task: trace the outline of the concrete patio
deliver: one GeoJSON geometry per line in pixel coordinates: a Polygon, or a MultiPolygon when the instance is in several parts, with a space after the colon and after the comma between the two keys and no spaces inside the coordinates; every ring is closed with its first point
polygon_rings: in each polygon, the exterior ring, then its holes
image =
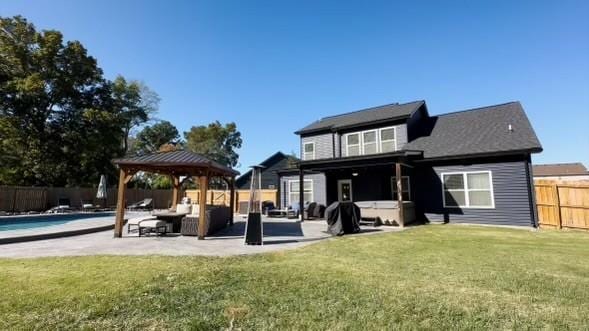
{"type": "MultiPolygon", "coordinates": [[[[158,236],[154,235],[138,237],[135,233],[128,234],[125,227],[124,238],[114,239],[111,231],[106,231],[72,237],[1,245],[0,258],[28,258],[52,256],[116,255],[160,255],[181,256],[192,255],[215,256],[225,256],[251,254],[291,249],[308,245],[331,237],[326,231],[326,221],[310,221],[300,222],[296,220],[264,218],[264,246],[245,246],[243,237],[245,226],[245,219],[241,217],[236,217],[234,226],[227,228],[216,234],[208,237],[204,240],[198,240],[194,237],[176,235],[158,236]]],[[[400,231],[400,228],[383,226],[376,228],[369,226],[362,226],[362,232],[354,235],[364,235],[387,232],[400,231]]]]}

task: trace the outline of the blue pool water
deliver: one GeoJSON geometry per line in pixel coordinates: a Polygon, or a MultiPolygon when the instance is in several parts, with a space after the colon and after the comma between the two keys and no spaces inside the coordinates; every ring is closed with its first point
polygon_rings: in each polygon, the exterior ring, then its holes
{"type": "Polygon", "coordinates": [[[110,217],[114,216],[114,212],[99,212],[101,213],[65,214],[43,215],[20,216],[16,217],[0,217],[0,231],[27,229],[29,229],[64,224],[73,221],[88,219],[92,218],[93,219],[103,217],[110,217]]]}

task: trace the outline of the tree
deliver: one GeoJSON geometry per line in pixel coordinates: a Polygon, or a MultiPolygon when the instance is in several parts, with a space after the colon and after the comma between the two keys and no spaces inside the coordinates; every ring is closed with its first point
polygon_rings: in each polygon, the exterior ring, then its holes
{"type": "Polygon", "coordinates": [[[238,163],[239,156],[236,152],[242,145],[241,133],[238,131],[235,123],[229,123],[223,126],[218,120],[206,126],[193,126],[188,132],[184,132],[184,136],[186,141],[186,148],[189,150],[207,157],[229,167],[235,167],[238,163]]]}
{"type": "Polygon", "coordinates": [[[12,167],[13,171],[2,171],[1,181],[16,184],[26,184],[63,182],[71,170],[80,169],[71,167],[69,156],[83,147],[82,131],[72,132],[84,119],[83,110],[99,108],[102,103],[101,99],[95,97],[108,88],[108,83],[102,77],[102,70],[97,67],[96,60],[87,54],[86,50],[78,41],[63,42],[62,34],[57,31],[49,31],[37,32],[34,26],[21,17],[17,16],[13,18],[0,18],[0,114],[3,136],[0,154],[5,154],[10,163],[2,167],[12,167]]]}
{"type": "Polygon", "coordinates": [[[159,96],[142,83],[137,81],[127,81],[123,76],[118,76],[113,83],[113,97],[115,105],[121,112],[122,119],[124,124],[123,129],[124,140],[123,141],[123,150],[126,155],[129,149],[128,139],[133,128],[147,122],[152,115],[157,112],[160,100],[159,96]]]}
{"type": "Polygon", "coordinates": [[[134,145],[132,149],[134,154],[142,155],[159,151],[161,147],[167,144],[177,144],[180,136],[176,127],[168,121],[162,121],[151,126],[147,126],[136,135],[134,145]]]}
{"type": "Polygon", "coordinates": [[[113,82],[106,80],[96,61],[78,41],[64,41],[61,32],[50,30],[38,32],[32,24],[21,16],[9,18],[0,17],[0,136],[0,183],[14,185],[81,185],[97,182],[101,173],[111,174],[110,178],[116,178],[112,159],[123,155],[127,138],[131,128],[148,120],[150,115],[157,109],[158,96],[140,83],[119,77],[113,82]]]}

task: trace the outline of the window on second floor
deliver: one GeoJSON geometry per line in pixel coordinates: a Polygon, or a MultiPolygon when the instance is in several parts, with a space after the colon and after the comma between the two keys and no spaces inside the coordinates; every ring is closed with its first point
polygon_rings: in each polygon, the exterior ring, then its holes
{"type": "Polygon", "coordinates": [[[382,153],[391,152],[396,151],[397,147],[396,146],[396,131],[395,127],[390,127],[392,128],[384,128],[379,130],[380,136],[380,148],[382,153]]]}
{"type": "Polygon", "coordinates": [[[347,156],[367,155],[372,154],[393,152],[397,150],[396,137],[396,127],[387,127],[386,128],[376,129],[345,134],[344,137],[346,144],[345,152],[347,156]]]}
{"type": "Polygon", "coordinates": [[[363,132],[363,154],[374,154],[378,153],[377,136],[377,130],[373,130],[371,131],[367,131],[363,132]]]}
{"type": "Polygon", "coordinates": [[[349,156],[361,155],[360,138],[360,134],[358,133],[351,133],[353,134],[348,134],[346,137],[346,155],[349,156]]]}
{"type": "Polygon", "coordinates": [[[311,160],[315,159],[315,146],[314,142],[308,142],[303,144],[303,160],[311,160]]]}

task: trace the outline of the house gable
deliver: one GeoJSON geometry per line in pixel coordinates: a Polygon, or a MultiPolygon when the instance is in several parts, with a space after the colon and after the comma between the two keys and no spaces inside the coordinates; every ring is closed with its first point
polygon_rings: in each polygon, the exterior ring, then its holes
{"type": "MultiPolygon", "coordinates": [[[[262,185],[261,189],[278,189],[280,184],[278,171],[290,168],[299,160],[281,152],[277,152],[259,164],[263,166],[261,179],[262,185]]],[[[250,189],[251,170],[236,179],[236,185],[237,189],[250,189]]]]}

